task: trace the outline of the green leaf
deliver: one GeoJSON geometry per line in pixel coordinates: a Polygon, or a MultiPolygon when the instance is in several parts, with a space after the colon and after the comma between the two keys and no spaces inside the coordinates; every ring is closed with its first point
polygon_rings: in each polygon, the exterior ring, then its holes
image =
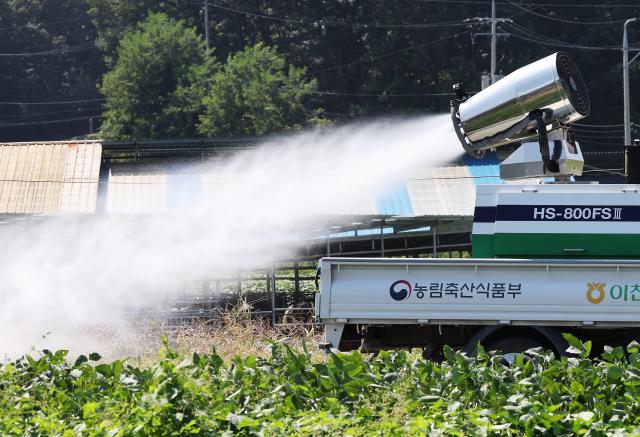
{"type": "Polygon", "coordinates": [[[81,355],[75,360],[74,365],[74,366],[78,366],[82,364],[83,363],[88,362],[88,358],[84,355],[81,355]]]}
{"type": "Polygon", "coordinates": [[[112,367],[108,364],[100,364],[96,366],[95,367],[95,371],[106,377],[108,377],[112,376],[112,367]]]}
{"type": "Polygon", "coordinates": [[[563,336],[570,346],[566,351],[566,353],[579,355],[581,358],[585,358],[589,356],[592,346],[591,341],[587,341],[586,343],[582,343],[579,339],[572,335],[567,333],[562,333],[563,336]]]}
{"type": "Polygon", "coordinates": [[[94,361],[98,361],[102,358],[100,354],[95,352],[94,352],[89,355],[89,360],[94,361]]]}
{"type": "Polygon", "coordinates": [[[123,367],[122,361],[118,360],[117,360],[112,363],[111,368],[114,379],[119,380],[120,378],[123,367]]]}
{"type": "Polygon", "coordinates": [[[608,368],[607,369],[607,376],[611,379],[616,380],[621,380],[624,374],[624,369],[619,366],[615,365],[608,368]]]}

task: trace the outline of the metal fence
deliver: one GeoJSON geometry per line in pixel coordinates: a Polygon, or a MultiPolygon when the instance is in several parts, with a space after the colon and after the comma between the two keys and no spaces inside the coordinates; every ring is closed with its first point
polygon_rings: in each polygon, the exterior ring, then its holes
{"type": "Polygon", "coordinates": [[[214,320],[222,317],[222,310],[233,311],[250,311],[252,316],[267,318],[275,325],[312,323],[313,302],[316,285],[316,261],[294,261],[274,264],[271,268],[247,271],[238,271],[234,276],[186,282],[177,297],[166,302],[166,316],[171,323],[179,323],[203,319],[214,320]]]}

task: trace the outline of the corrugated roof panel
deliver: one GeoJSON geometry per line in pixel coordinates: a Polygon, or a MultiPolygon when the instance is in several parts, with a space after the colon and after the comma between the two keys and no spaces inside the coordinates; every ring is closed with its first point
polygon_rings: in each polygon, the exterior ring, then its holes
{"type": "Polygon", "coordinates": [[[99,144],[78,144],[70,143],[68,147],[67,158],[65,163],[61,197],[61,202],[60,211],[64,213],[70,212],[77,213],[85,213],[94,212],[97,196],[97,189],[100,165],[101,151],[99,144]]]}
{"type": "Polygon", "coordinates": [[[475,187],[467,167],[463,166],[456,167],[425,168],[419,175],[413,175],[406,184],[414,215],[449,216],[473,216],[475,197],[475,187]]]}
{"type": "Polygon", "coordinates": [[[393,215],[408,216],[413,215],[413,210],[405,182],[403,181],[399,181],[391,186],[389,190],[376,196],[377,213],[384,215],[393,215]]]}
{"type": "Polygon", "coordinates": [[[168,212],[168,181],[164,166],[145,164],[120,164],[110,166],[107,195],[107,212],[120,214],[127,213],[142,213],[147,214],[168,212]]]}
{"type": "Polygon", "coordinates": [[[0,144],[0,213],[34,214],[81,213],[91,213],[95,211],[101,151],[101,146],[97,141],[77,142],[27,143],[0,144]]]}
{"type": "Polygon", "coordinates": [[[476,159],[468,155],[464,156],[463,161],[467,166],[471,175],[473,176],[473,181],[475,185],[486,184],[504,184],[505,182],[499,176],[500,172],[499,167],[500,162],[495,152],[487,152],[482,159],[476,159]]]}

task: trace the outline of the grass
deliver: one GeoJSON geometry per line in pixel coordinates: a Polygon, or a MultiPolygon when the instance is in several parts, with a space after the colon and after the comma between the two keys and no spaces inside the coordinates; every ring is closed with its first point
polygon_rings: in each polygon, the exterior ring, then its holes
{"type": "Polygon", "coordinates": [[[323,357],[317,346],[322,333],[311,325],[272,327],[269,320],[256,317],[249,305],[242,303],[228,311],[220,311],[219,317],[211,321],[180,322],[173,325],[152,323],[148,321],[116,330],[93,331],[90,335],[94,343],[101,344],[100,353],[107,361],[126,358],[138,364],[147,364],[156,359],[161,350],[167,346],[181,353],[192,353],[207,354],[214,348],[217,354],[225,360],[252,355],[258,357],[267,357],[270,353],[272,343],[280,343],[300,348],[304,341],[317,358],[323,357]]]}

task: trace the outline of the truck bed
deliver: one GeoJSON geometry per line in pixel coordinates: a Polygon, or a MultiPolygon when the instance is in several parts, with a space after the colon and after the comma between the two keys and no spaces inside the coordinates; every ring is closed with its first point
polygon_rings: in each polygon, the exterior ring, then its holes
{"type": "Polygon", "coordinates": [[[402,324],[435,325],[490,324],[585,326],[613,326],[640,327],[640,262],[635,260],[528,260],[506,259],[436,259],[324,258],[320,261],[321,273],[320,291],[316,296],[315,312],[319,322],[331,327],[341,327],[346,324],[373,325],[402,324]]]}

